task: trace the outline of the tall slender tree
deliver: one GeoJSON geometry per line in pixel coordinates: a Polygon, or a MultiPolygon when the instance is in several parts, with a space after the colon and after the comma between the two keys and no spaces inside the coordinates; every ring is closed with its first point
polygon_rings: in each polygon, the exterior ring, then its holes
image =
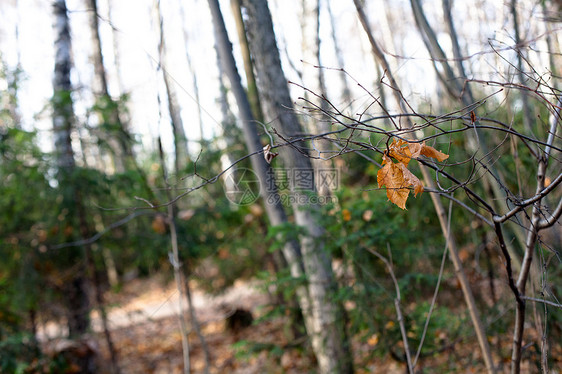
{"type": "Polygon", "coordinates": [[[341,81],[342,89],[341,98],[345,104],[351,104],[351,93],[347,79],[347,75],[344,70],[345,66],[342,52],[339,39],[337,37],[338,34],[337,29],[337,24],[334,16],[332,10],[332,6],[330,1],[326,1],[325,3],[330,22],[330,36],[332,40],[334,46],[334,50],[339,68],[343,70],[338,74],[341,81]]]}
{"type": "Polygon", "coordinates": [[[181,115],[181,108],[178,101],[178,95],[176,85],[172,75],[168,72],[167,67],[169,59],[164,30],[164,24],[161,9],[160,0],[155,0],[155,7],[158,27],[160,63],[162,67],[162,76],[166,90],[169,114],[174,138],[175,156],[175,169],[179,172],[184,169],[187,162],[188,148],[187,139],[181,115]]]}
{"type": "Polygon", "coordinates": [[[184,6],[186,1],[178,0],[179,12],[181,22],[182,26],[182,34],[185,47],[185,53],[187,64],[188,69],[191,75],[192,81],[193,94],[197,105],[198,121],[200,133],[200,140],[204,139],[203,138],[203,128],[204,124],[202,112],[202,107],[200,103],[199,85],[197,75],[196,68],[192,61],[191,54],[189,50],[189,40],[188,31],[186,27],[187,22],[186,19],[184,6]]]}
{"type": "Polygon", "coordinates": [[[236,25],[239,42],[244,64],[244,69],[247,87],[247,95],[251,105],[253,115],[256,120],[262,122],[264,121],[256,82],[255,75],[246,33],[241,10],[241,4],[240,0],[231,0],[231,6],[236,25]]]}
{"type": "MultiPolygon", "coordinates": [[[[263,149],[258,130],[257,123],[253,116],[250,102],[242,85],[232,52],[232,45],[229,39],[219,5],[217,0],[209,0],[209,5],[212,15],[217,41],[217,49],[220,56],[219,60],[230,83],[232,91],[237,103],[245,141],[249,152],[254,154],[250,159],[254,171],[258,176],[260,187],[261,195],[265,203],[265,209],[271,226],[275,227],[288,224],[288,217],[279,196],[275,182],[275,176],[272,168],[262,155],[263,149]]],[[[282,251],[292,276],[297,279],[304,277],[304,269],[300,247],[298,241],[279,236],[277,240],[284,240],[282,251]]],[[[312,326],[311,301],[306,287],[298,285],[296,291],[298,302],[305,319],[305,324],[312,326]]]]}
{"type": "Polygon", "coordinates": [[[106,128],[110,130],[108,134],[103,134],[106,138],[112,150],[114,163],[115,167],[118,172],[123,172],[134,163],[133,159],[132,140],[126,125],[121,118],[119,103],[114,100],[110,95],[108,82],[100,33],[100,27],[97,0],[87,0],[88,6],[90,10],[89,15],[89,24],[92,43],[92,54],[91,56],[94,68],[93,92],[96,99],[96,107],[99,121],[106,124],[106,128]]]}
{"type": "MultiPolygon", "coordinates": [[[[251,153],[259,153],[262,148],[255,121],[253,120],[249,102],[241,84],[232,53],[232,47],[229,40],[217,0],[209,0],[217,37],[219,50],[236,99],[239,107],[246,142],[251,153]]],[[[276,190],[275,182],[271,183],[273,173],[270,166],[261,155],[254,155],[251,159],[253,168],[259,176],[262,194],[265,201],[266,211],[272,227],[288,223],[287,217],[276,190]]],[[[312,300],[310,287],[299,285],[296,290],[298,301],[303,313],[307,330],[313,341],[315,352],[322,366],[322,372],[343,372],[337,369],[338,364],[333,362],[331,369],[326,369],[326,351],[321,348],[322,341],[317,329],[323,327],[329,329],[338,323],[334,321],[330,326],[321,326],[314,309],[319,305],[312,300]]],[[[298,278],[305,276],[306,265],[298,242],[292,239],[284,241],[283,252],[293,277],[298,278]]],[[[343,360],[350,360],[351,358],[348,354],[343,360]]],[[[345,340],[340,340],[339,344],[346,344],[345,340]]],[[[345,365],[345,361],[340,364],[345,365]]]]}
{"type": "MultiPolygon", "coordinates": [[[[524,60],[526,60],[526,56],[525,51],[522,47],[521,42],[522,44],[517,7],[517,0],[510,0],[510,11],[512,18],[515,46],[514,48],[517,54],[517,74],[520,84],[525,85],[527,81],[524,69],[524,60]]],[[[523,123],[527,132],[528,130],[529,134],[533,133],[532,123],[533,119],[532,110],[529,102],[529,98],[527,92],[523,90],[520,91],[521,96],[523,115],[523,123]]]]}
{"type": "MultiPolygon", "coordinates": [[[[420,0],[411,0],[411,5],[416,23],[433,63],[436,73],[446,90],[452,97],[461,101],[468,111],[472,110],[475,115],[475,136],[468,137],[467,142],[469,149],[476,154],[482,155],[483,159],[489,157],[489,149],[487,143],[487,139],[482,132],[477,114],[478,111],[470,87],[462,83],[466,78],[461,58],[455,56],[460,75],[456,76],[438,40],[435,32],[429,23],[420,0]]],[[[489,167],[491,173],[487,174],[483,180],[485,188],[491,191],[495,198],[493,203],[498,207],[499,202],[512,196],[507,196],[496,181],[504,179],[501,173],[492,163],[489,167]]],[[[454,51],[460,51],[453,22],[449,13],[451,5],[444,1],[444,11],[454,51]]],[[[513,230],[523,248],[525,242],[524,231],[518,226],[513,224],[513,230]]],[[[518,257],[512,245],[508,242],[508,249],[516,267],[520,267],[518,257]]]]}
{"type": "MultiPolygon", "coordinates": [[[[303,85],[308,89],[304,94],[305,99],[311,104],[311,115],[304,118],[305,126],[310,133],[317,134],[329,133],[331,126],[329,118],[325,118],[322,114],[329,110],[328,105],[327,96],[324,78],[324,72],[321,66],[320,49],[321,42],[320,33],[320,0],[301,0],[301,26],[302,42],[301,47],[303,64],[302,75],[303,85]]],[[[319,176],[323,169],[328,169],[332,167],[332,163],[330,159],[331,143],[325,139],[313,139],[313,148],[318,157],[313,160],[312,164],[319,176]]],[[[330,190],[317,179],[317,189],[319,194],[325,196],[330,195],[330,190]]]]}
{"type": "MultiPolygon", "coordinates": [[[[322,239],[323,230],[318,221],[319,206],[312,204],[308,204],[301,199],[293,199],[293,207],[296,223],[302,230],[300,241],[304,268],[308,283],[307,286],[311,302],[312,324],[307,326],[308,331],[321,373],[348,373],[353,371],[349,342],[345,329],[343,307],[332,299],[337,287],[331,266],[330,256],[325,252],[322,239]]],[[[251,52],[255,62],[258,86],[267,121],[273,124],[287,140],[302,134],[302,128],[293,108],[286,79],[282,69],[270,12],[266,0],[244,0],[242,4],[247,13],[247,28],[251,52]]],[[[313,171],[304,143],[297,141],[290,146],[280,151],[286,166],[289,169],[293,185],[297,179],[300,172],[313,171]]],[[[315,193],[313,185],[311,193],[315,193]]]]}
{"type": "MultiPolygon", "coordinates": [[[[63,197],[61,210],[64,218],[66,227],[64,231],[65,239],[72,239],[74,222],[80,221],[80,232],[84,234],[84,223],[85,217],[80,192],[73,182],[76,167],[71,140],[75,119],[72,97],[72,88],[70,75],[72,64],[72,48],[70,30],[70,24],[65,0],[56,0],[53,4],[54,15],[55,49],[55,63],[53,81],[53,128],[55,157],[57,164],[57,181],[63,197]]],[[[70,250],[65,254],[66,260],[76,264],[76,270],[66,284],[66,290],[68,306],[68,321],[69,335],[74,338],[80,338],[89,331],[90,323],[89,315],[90,307],[88,291],[87,265],[88,259],[88,247],[79,247],[78,251],[70,250]]],[[[88,373],[95,373],[95,364],[92,354],[86,354],[80,361],[81,372],[88,373]]]]}

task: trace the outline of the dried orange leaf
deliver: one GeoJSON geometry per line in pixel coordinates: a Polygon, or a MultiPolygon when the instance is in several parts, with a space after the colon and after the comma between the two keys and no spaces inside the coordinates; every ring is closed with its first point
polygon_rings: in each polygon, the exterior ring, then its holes
{"type": "MultiPolygon", "coordinates": [[[[407,183],[404,178],[403,168],[406,167],[401,163],[396,164],[389,161],[387,161],[383,168],[380,169],[377,174],[377,179],[379,187],[386,186],[387,196],[390,201],[405,210],[405,205],[410,191],[407,183]]],[[[410,175],[407,177],[411,179],[410,175]]]]}
{"type": "Polygon", "coordinates": [[[421,155],[428,157],[434,158],[441,162],[449,157],[449,156],[437,150],[430,146],[425,145],[425,143],[409,142],[399,139],[395,139],[389,147],[389,155],[406,166],[412,158],[416,159],[421,155]]]}
{"type": "Polygon", "coordinates": [[[418,158],[422,150],[425,145],[422,143],[423,144],[417,143],[407,143],[407,145],[408,149],[411,154],[411,158],[418,158]]]}
{"type": "Polygon", "coordinates": [[[436,158],[439,162],[443,161],[449,157],[449,155],[443,153],[437,150],[430,146],[426,146],[424,143],[423,146],[421,150],[421,154],[427,157],[436,158]]]}
{"type": "Polygon", "coordinates": [[[395,139],[389,147],[389,156],[393,157],[398,161],[405,164],[407,166],[411,158],[412,158],[412,154],[408,146],[404,146],[408,144],[406,141],[400,139],[398,140],[395,139]]]}
{"type": "Polygon", "coordinates": [[[418,193],[424,192],[423,191],[423,186],[422,182],[403,165],[404,164],[399,163],[398,165],[402,171],[404,180],[406,186],[414,186],[414,191],[416,197],[418,193]]]}
{"type": "Polygon", "coordinates": [[[158,233],[158,234],[162,235],[166,233],[166,221],[163,215],[157,215],[153,220],[151,226],[154,232],[158,233]]]}
{"type": "Polygon", "coordinates": [[[367,344],[373,347],[377,345],[379,341],[379,338],[377,334],[373,334],[367,341],[367,344]]]}
{"type": "Polygon", "coordinates": [[[410,142],[400,139],[394,139],[392,143],[388,146],[388,150],[383,156],[382,167],[377,174],[377,181],[380,188],[386,186],[388,199],[402,209],[406,209],[405,207],[410,191],[410,185],[414,190],[414,196],[424,191],[422,182],[413,174],[407,168],[409,161],[413,158],[415,159],[422,155],[436,159],[441,162],[450,157],[430,146],[425,145],[425,142],[420,143],[416,142],[410,142]],[[396,164],[392,161],[391,157],[398,161],[396,164]]]}
{"type": "Polygon", "coordinates": [[[405,209],[405,204],[409,193],[409,189],[403,187],[403,174],[399,167],[395,164],[391,162],[387,162],[383,168],[378,171],[377,175],[377,179],[379,187],[386,186],[387,196],[389,200],[403,209],[405,209]]]}
{"type": "Polygon", "coordinates": [[[410,192],[409,186],[413,186],[415,195],[423,191],[423,185],[419,179],[407,169],[403,163],[394,163],[384,154],[383,159],[384,166],[377,172],[377,181],[380,189],[381,187],[386,186],[388,199],[402,209],[405,209],[405,205],[410,192]]]}

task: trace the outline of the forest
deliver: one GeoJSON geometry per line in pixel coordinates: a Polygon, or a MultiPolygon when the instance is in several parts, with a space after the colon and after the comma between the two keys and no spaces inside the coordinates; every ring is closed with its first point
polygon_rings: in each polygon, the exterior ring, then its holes
{"type": "Polygon", "coordinates": [[[39,0],[1,0],[0,15],[0,373],[316,373],[320,374],[383,373],[562,373],[562,138],[562,1],[558,0],[39,0]]]}

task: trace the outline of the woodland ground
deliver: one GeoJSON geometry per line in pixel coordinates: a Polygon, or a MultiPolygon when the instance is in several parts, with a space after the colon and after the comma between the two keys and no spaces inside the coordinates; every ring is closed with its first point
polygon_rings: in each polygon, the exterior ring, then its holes
{"type": "MultiPolygon", "coordinates": [[[[212,373],[312,373],[315,365],[313,356],[299,349],[289,349],[274,351],[263,351],[251,354],[243,349],[237,349],[232,345],[243,340],[264,344],[272,348],[274,343],[282,347],[288,343],[285,332],[288,327],[286,318],[279,318],[258,322],[249,327],[233,332],[226,327],[226,319],[232,310],[239,308],[251,311],[255,319],[259,318],[269,303],[269,296],[257,288],[255,283],[248,281],[238,281],[223,294],[216,296],[209,296],[195,286],[193,297],[195,308],[212,357],[212,373]]],[[[109,305],[114,305],[109,314],[114,342],[118,352],[120,365],[123,374],[144,373],[182,373],[182,346],[178,319],[176,315],[178,308],[178,296],[174,281],[158,276],[148,279],[136,279],[129,282],[117,293],[108,293],[107,300],[109,305]]],[[[196,373],[202,373],[204,368],[203,351],[195,333],[189,335],[192,371],[196,373]]],[[[385,363],[371,364],[368,369],[358,371],[365,373],[369,372],[404,373],[403,365],[389,360],[385,363]]],[[[108,362],[107,350],[101,345],[102,362],[108,362]]],[[[367,353],[370,348],[368,344],[355,348],[367,353]]],[[[94,315],[94,329],[98,331],[97,321],[94,315]]],[[[100,333],[99,342],[103,341],[100,333]]]]}
{"type": "MultiPolygon", "coordinates": [[[[275,344],[282,347],[288,343],[286,336],[287,320],[281,317],[258,322],[249,327],[234,331],[228,329],[225,322],[231,310],[242,308],[251,311],[256,319],[264,313],[269,297],[257,288],[255,283],[250,281],[238,281],[223,294],[216,296],[207,295],[194,284],[193,298],[197,314],[211,354],[212,373],[314,373],[314,357],[303,350],[293,348],[272,350],[250,353],[243,348],[235,348],[234,343],[244,340],[262,344],[271,348],[275,344]]],[[[182,373],[182,346],[177,311],[177,292],[173,280],[158,275],[148,279],[135,279],[126,283],[119,292],[108,292],[109,317],[112,328],[112,335],[123,374],[158,373],[182,373]]],[[[433,357],[422,360],[418,366],[420,373],[484,373],[486,368],[472,364],[462,364],[467,356],[473,357],[478,350],[478,345],[461,343],[433,357]]],[[[405,373],[405,365],[390,357],[386,358],[369,357],[373,341],[362,343],[353,341],[357,373],[405,373]]],[[[189,337],[190,342],[192,373],[202,373],[204,365],[202,348],[194,332],[189,337]]],[[[109,362],[107,350],[99,333],[101,366],[109,362]]],[[[532,373],[537,371],[524,361],[523,372],[532,373]]],[[[94,329],[99,331],[99,321],[94,314],[94,329]]],[[[509,366],[508,359],[504,358],[505,366],[501,372],[508,372],[509,366]]],[[[506,335],[506,349],[510,346],[506,335]]],[[[552,367],[554,373],[561,369],[552,367]]]]}

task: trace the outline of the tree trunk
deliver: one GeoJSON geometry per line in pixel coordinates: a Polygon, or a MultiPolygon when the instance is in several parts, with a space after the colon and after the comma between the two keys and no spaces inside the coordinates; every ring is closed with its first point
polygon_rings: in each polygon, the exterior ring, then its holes
{"type": "Polygon", "coordinates": [[[193,92],[196,103],[198,116],[198,121],[200,132],[200,140],[204,139],[203,138],[203,129],[204,125],[203,122],[202,107],[200,103],[199,94],[199,88],[197,76],[194,66],[192,62],[191,57],[188,46],[189,46],[189,40],[186,28],[185,26],[187,21],[186,22],[184,7],[185,1],[179,0],[179,5],[180,19],[182,26],[182,31],[183,39],[185,46],[187,64],[191,75],[192,81],[193,92]]]}
{"type": "Polygon", "coordinates": [[[447,61],[446,56],[438,42],[435,33],[428,23],[419,0],[411,0],[411,6],[413,11],[416,24],[419,29],[424,43],[429,53],[435,68],[435,72],[439,79],[452,97],[459,99],[462,88],[457,79],[453,71],[447,61]],[[437,66],[441,66],[440,70],[437,66]]]}
{"type": "Polygon", "coordinates": [[[264,121],[259,95],[257,90],[257,86],[249,47],[246,32],[243,21],[240,0],[231,0],[231,6],[235,21],[244,64],[244,68],[247,85],[247,94],[251,107],[253,116],[257,121],[262,122],[264,121]]]}
{"type": "MultiPolygon", "coordinates": [[[[301,46],[302,60],[303,65],[302,70],[302,79],[303,85],[315,94],[319,96],[325,95],[323,88],[320,65],[320,39],[319,35],[320,17],[319,0],[301,0],[301,34],[302,42],[301,46]]],[[[321,99],[312,95],[308,92],[304,92],[304,97],[320,107],[323,105],[321,99]]],[[[320,130],[319,126],[313,124],[309,127],[315,132],[320,130]]]]}
{"type": "MultiPolygon", "coordinates": [[[[294,199],[293,206],[296,224],[304,230],[300,240],[304,268],[308,283],[308,291],[311,302],[312,323],[307,325],[308,331],[321,373],[351,373],[353,369],[349,343],[344,326],[344,309],[330,299],[337,287],[332,271],[330,258],[324,249],[321,237],[323,230],[317,223],[318,205],[302,203],[302,199],[294,199]]],[[[251,52],[254,57],[260,95],[265,109],[266,121],[273,123],[287,139],[303,132],[293,109],[286,78],[282,70],[270,13],[265,0],[243,0],[243,5],[247,12],[248,19],[247,26],[251,52]]],[[[287,168],[291,171],[293,183],[295,182],[295,172],[312,172],[312,167],[309,158],[290,146],[280,151],[287,168]]],[[[293,144],[306,153],[301,142],[293,144]]],[[[309,192],[314,193],[314,185],[309,192]]]]}
{"type": "MultiPolygon", "coordinates": [[[[521,48],[521,40],[519,28],[519,24],[516,0],[510,0],[510,11],[512,16],[515,42],[515,50],[517,54],[517,74],[520,84],[525,85],[526,83],[525,74],[523,70],[523,61],[525,57],[521,48]]],[[[522,90],[520,92],[523,108],[523,119],[524,127],[530,136],[533,134],[532,122],[533,122],[532,110],[529,104],[529,99],[526,91],[522,90]]]]}
{"type": "MultiPolygon", "coordinates": [[[[109,323],[104,304],[103,292],[101,288],[101,282],[96,269],[93,252],[90,244],[85,245],[86,264],[89,278],[93,287],[95,306],[99,313],[100,320],[101,320],[104,337],[110,357],[111,367],[111,374],[120,374],[120,369],[118,365],[118,361],[117,352],[114,345],[109,328],[109,323]]],[[[85,207],[82,202],[81,191],[76,187],[76,203],[78,219],[82,238],[88,238],[92,237],[92,232],[87,221],[85,207]]]]}
{"type": "MultiPolygon", "coordinates": [[[[455,63],[457,70],[459,79],[465,79],[467,75],[464,68],[463,61],[463,57],[461,52],[459,43],[451,12],[452,12],[452,0],[442,0],[442,5],[445,21],[451,41],[452,45],[453,55],[455,59],[455,63]]],[[[466,84],[462,84],[461,96],[464,103],[473,103],[474,99],[470,85],[466,84]]]]}
{"type": "Polygon", "coordinates": [[[175,83],[167,69],[167,47],[165,41],[163,18],[161,13],[160,0],[155,0],[155,6],[158,25],[160,62],[163,79],[166,90],[169,114],[174,138],[175,156],[175,169],[178,174],[186,167],[188,156],[188,145],[184,127],[181,115],[181,108],[178,101],[175,83]]]}
{"type": "MultiPolygon", "coordinates": [[[[118,95],[124,95],[125,91],[124,85],[122,80],[121,57],[120,53],[119,40],[119,34],[114,27],[111,28],[112,36],[112,45],[114,65],[115,70],[116,74],[116,79],[118,90],[118,95]]],[[[113,12],[113,0],[108,0],[107,3],[108,8],[107,19],[109,20],[110,24],[114,25],[113,12]]]]}
{"type": "MultiPolygon", "coordinates": [[[[264,118],[258,93],[254,71],[254,65],[251,56],[246,33],[245,27],[242,16],[242,12],[240,0],[231,0],[231,8],[235,19],[238,36],[243,57],[244,69],[246,75],[247,87],[246,94],[244,99],[243,90],[241,83],[234,83],[235,88],[239,93],[239,99],[248,101],[251,108],[254,120],[251,126],[252,137],[256,137],[256,142],[251,138],[245,140],[248,150],[252,148],[251,144],[255,144],[255,152],[260,152],[261,145],[259,136],[260,128],[255,123],[259,123],[263,124],[264,118]]],[[[303,317],[302,311],[299,308],[299,300],[289,299],[283,297],[283,293],[279,288],[275,295],[277,304],[286,304],[291,312],[289,318],[290,322],[290,339],[295,340],[303,336],[304,332],[303,317]]],[[[289,265],[283,251],[275,251],[271,257],[276,271],[287,268],[289,265]]],[[[273,174],[270,165],[261,160],[259,161],[266,165],[266,172],[263,176],[259,176],[260,179],[266,180],[270,178],[268,188],[275,183],[273,174]]],[[[270,202],[278,196],[276,191],[270,197],[266,191],[263,195],[265,201],[270,202]]],[[[235,74],[232,78],[240,82],[240,77],[235,66],[232,69],[235,74]]],[[[283,215],[286,219],[284,208],[277,203],[275,209],[281,209],[283,215]]],[[[232,55],[232,51],[230,48],[227,52],[232,55]]],[[[272,221],[270,213],[267,217],[272,221]]],[[[217,43],[221,38],[217,36],[217,43]]],[[[221,72],[226,70],[221,67],[221,72]]],[[[264,226],[267,222],[261,222],[264,226]]],[[[262,156],[253,156],[259,158],[262,156]]],[[[218,46],[217,50],[220,54],[218,46]]]]}
{"type": "MultiPolygon", "coordinates": [[[[329,109],[325,87],[323,71],[321,67],[320,52],[320,38],[319,34],[320,20],[320,0],[301,0],[302,9],[301,16],[301,27],[302,43],[301,47],[303,64],[302,73],[303,86],[308,89],[304,93],[304,98],[308,102],[305,106],[309,108],[310,115],[304,117],[305,127],[309,133],[318,135],[328,133],[331,129],[331,122],[324,115],[329,109]]],[[[321,182],[320,174],[325,170],[332,169],[332,162],[328,159],[331,155],[331,144],[327,139],[317,138],[311,141],[314,150],[312,164],[318,177],[316,181],[318,194],[322,196],[330,196],[330,191],[327,185],[321,182]]]]}
{"type": "MultiPolygon", "coordinates": [[[[176,215],[174,202],[167,205],[167,222],[170,228],[170,238],[172,251],[168,253],[170,261],[174,270],[174,278],[179,296],[179,311],[178,316],[180,324],[181,339],[182,343],[183,373],[187,374],[191,373],[190,349],[188,336],[189,334],[188,324],[186,319],[184,285],[182,281],[181,263],[179,257],[179,249],[177,235],[175,215],[176,215]]],[[[168,179],[167,169],[161,140],[158,136],[158,147],[162,173],[162,177],[164,182],[168,179]]],[[[171,201],[173,197],[169,188],[166,188],[167,201],[171,201]]]]}
{"type": "MultiPolygon", "coordinates": [[[[541,226],[541,220],[544,219],[541,210],[541,198],[533,206],[531,216],[531,223],[528,230],[524,250],[525,250],[521,268],[517,281],[517,286],[520,296],[525,296],[525,290],[529,277],[536,244],[539,239],[539,230],[546,228],[541,226]]],[[[545,149],[539,157],[536,178],[537,182],[536,186],[535,195],[537,195],[545,188],[545,180],[547,167],[551,156],[552,147],[561,118],[562,98],[557,101],[556,106],[551,114],[549,119],[550,127],[545,149]]],[[[520,372],[520,368],[525,318],[525,304],[524,300],[516,304],[516,316],[513,339],[512,358],[511,374],[517,374],[520,372]]]]}
{"type": "MultiPolygon", "coordinates": [[[[65,223],[71,229],[80,210],[76,208],[83,203],[77,199],[78,195],[75,187],[72,182],[72,176],[75,170],[75,163],[74,154],[71,143],[71,134],[74,122],[74,112],[71,94],[72,89],[70,75],[72,65],[70,27],[65,0],[56,0],[54,4],[55,62],[53,82],[53,129],[56,163],[57,161],[57,180],[63,196],[63,207],[69,211],[65,223]]],[[[80,338],[89,331],[90,323],[89,315],[90,309],[87,287],[86,267],[87,257],[82,250],[77,253],[68,253],[78,265],[76,270],[66,286],[68,307],[69,307],[68,325],[70,338],[80,338]]],[[[88,373],[96,372],[93,354],[86,354],[80,361],[81,372],[88,373]]],[[[72,233],[70,229],[65,231],[72,233]]]]}
{"type": "Polygon", "coordinates": [[[560,67],[562,64],[560,64],[560,48],[555,48],[556,45],[558,45],[555,31],[554,31],[550,20],[548,14],[547,2],[541,2],[542,12],[544,20],[545,26],[546,31],[545,40],[547,44],[547,51],[549,64],[549,68],[553,82],[552,87],[559,88],[560,67]]]}
{"type": "Polygon", "coordinates": [[[326,7],[330,21],[331,29],[331,34],[330,34],[333,44],[338,65],[337,67],[343,70],[338,74],[340,78],[342,87],[342,94],[341,98],[346,105],[349,105],[351,102],[351,93],[347,79],[347,75],[344,70],[345,66],[343,58],[343,54],[340,47],[339,41],[337,37],[338,33],[336,29],[336,24],[331,7],[331,1],[325,1],[326,7]]]}
{"type": "MultiPolygon", "coordinates": [[[[273,171],[271,167],[260,153],[263,149],[258,133],[258,128],[252,114],[250,103],[242,86],[232,53],[232,45],[228,37],[218,2],[217,0],[208,0],[212,15],[220,60],[228,77],[239,109],[245,141],[249,152],[255,154],[250,158],[252,166],[259,179],[261,195],[265,203],[265,207],[271,226],[277,226],[286,224],[288,220],[283,206],[278,194],[273,171]]],[[[293,277],[299,279],[304,276],[304,269],[299,244],[294,240],[287,240],[283,248],[283,254],[288,264],[293,277]]],[[[310,315],[311,311],[310,302],[307,289],[302,286],[297,286],[297,295],[300,306],[305,316],[310,315]]]]}
{"type": "MultiPolygon", "coordinates": [[[[454,97],[461,100],[467,111],[473,108],[476,113],[475,103],[471,91],[468,86],[459,83],[459,78],[465,80],[466,76],[455,77],[452,69],[448,62],[447,57],[443,51],[438,41],[435,33],[429,24],[425,16],[420,0],[410,0],[416,23],[429,53],[434,63],[435,70],[446,90],[454,97]],[[440,73],[437,67],[437,62],[442,66],[443,74],[440,73]]],[[[500,185],[497,180],[503,181],[502,176],[492,163],[494,162],[489,162],[489,173],[482,179],[485,189],[489,191],[494,196],[493,203],[497,208],[499,203],[506,199],[505,193],[501,190],[500,185]]],[[[471,136],[467,138],[467,143],[471,151],[481,154],[484,162],[489,156],[489,152],[485,137],[479,128],[480,123],[477,115],[474,123],[476,136],[471,136]]],[[[451,41],[453,45],[453,49],[459,51],[458,40],[454,31],[452,20],[448,21],[451,34],[451,41]]],[[[520,267],[519,258],[512,245],[508,242],[508,250],[513,260],[516,267],[520,267]]],[[[524,231],[519,227],[514,227],[514,232],[522,246],[525,244],[524,231]]],[[[445,17],[450,18],[447,14],[447,9],[444,9],[445,17]]],[[[450,4],[443,4],[445,6],[450,8],[450,4]]],[[[456,62],[462,66],[460,59],[456,62]]]]}
{"type": "Polygon", "coordinates": [[[131,137],[120,117],[120,111],[118,106],[110,95],[109,91],[100,35],[97,0],[88,0],[88,5],[90,9],[89,19],[89,23],[92,42],[92,60],[94,67],[94,79],[93,90],[96,101],[99,107],[98,111],[99,122],[105,122],[115,128],[107,136],[107,142],[112,149],[115,168],[118,172],[125,172],[132,162],[133,154],[131,143],[131,137]]]}

